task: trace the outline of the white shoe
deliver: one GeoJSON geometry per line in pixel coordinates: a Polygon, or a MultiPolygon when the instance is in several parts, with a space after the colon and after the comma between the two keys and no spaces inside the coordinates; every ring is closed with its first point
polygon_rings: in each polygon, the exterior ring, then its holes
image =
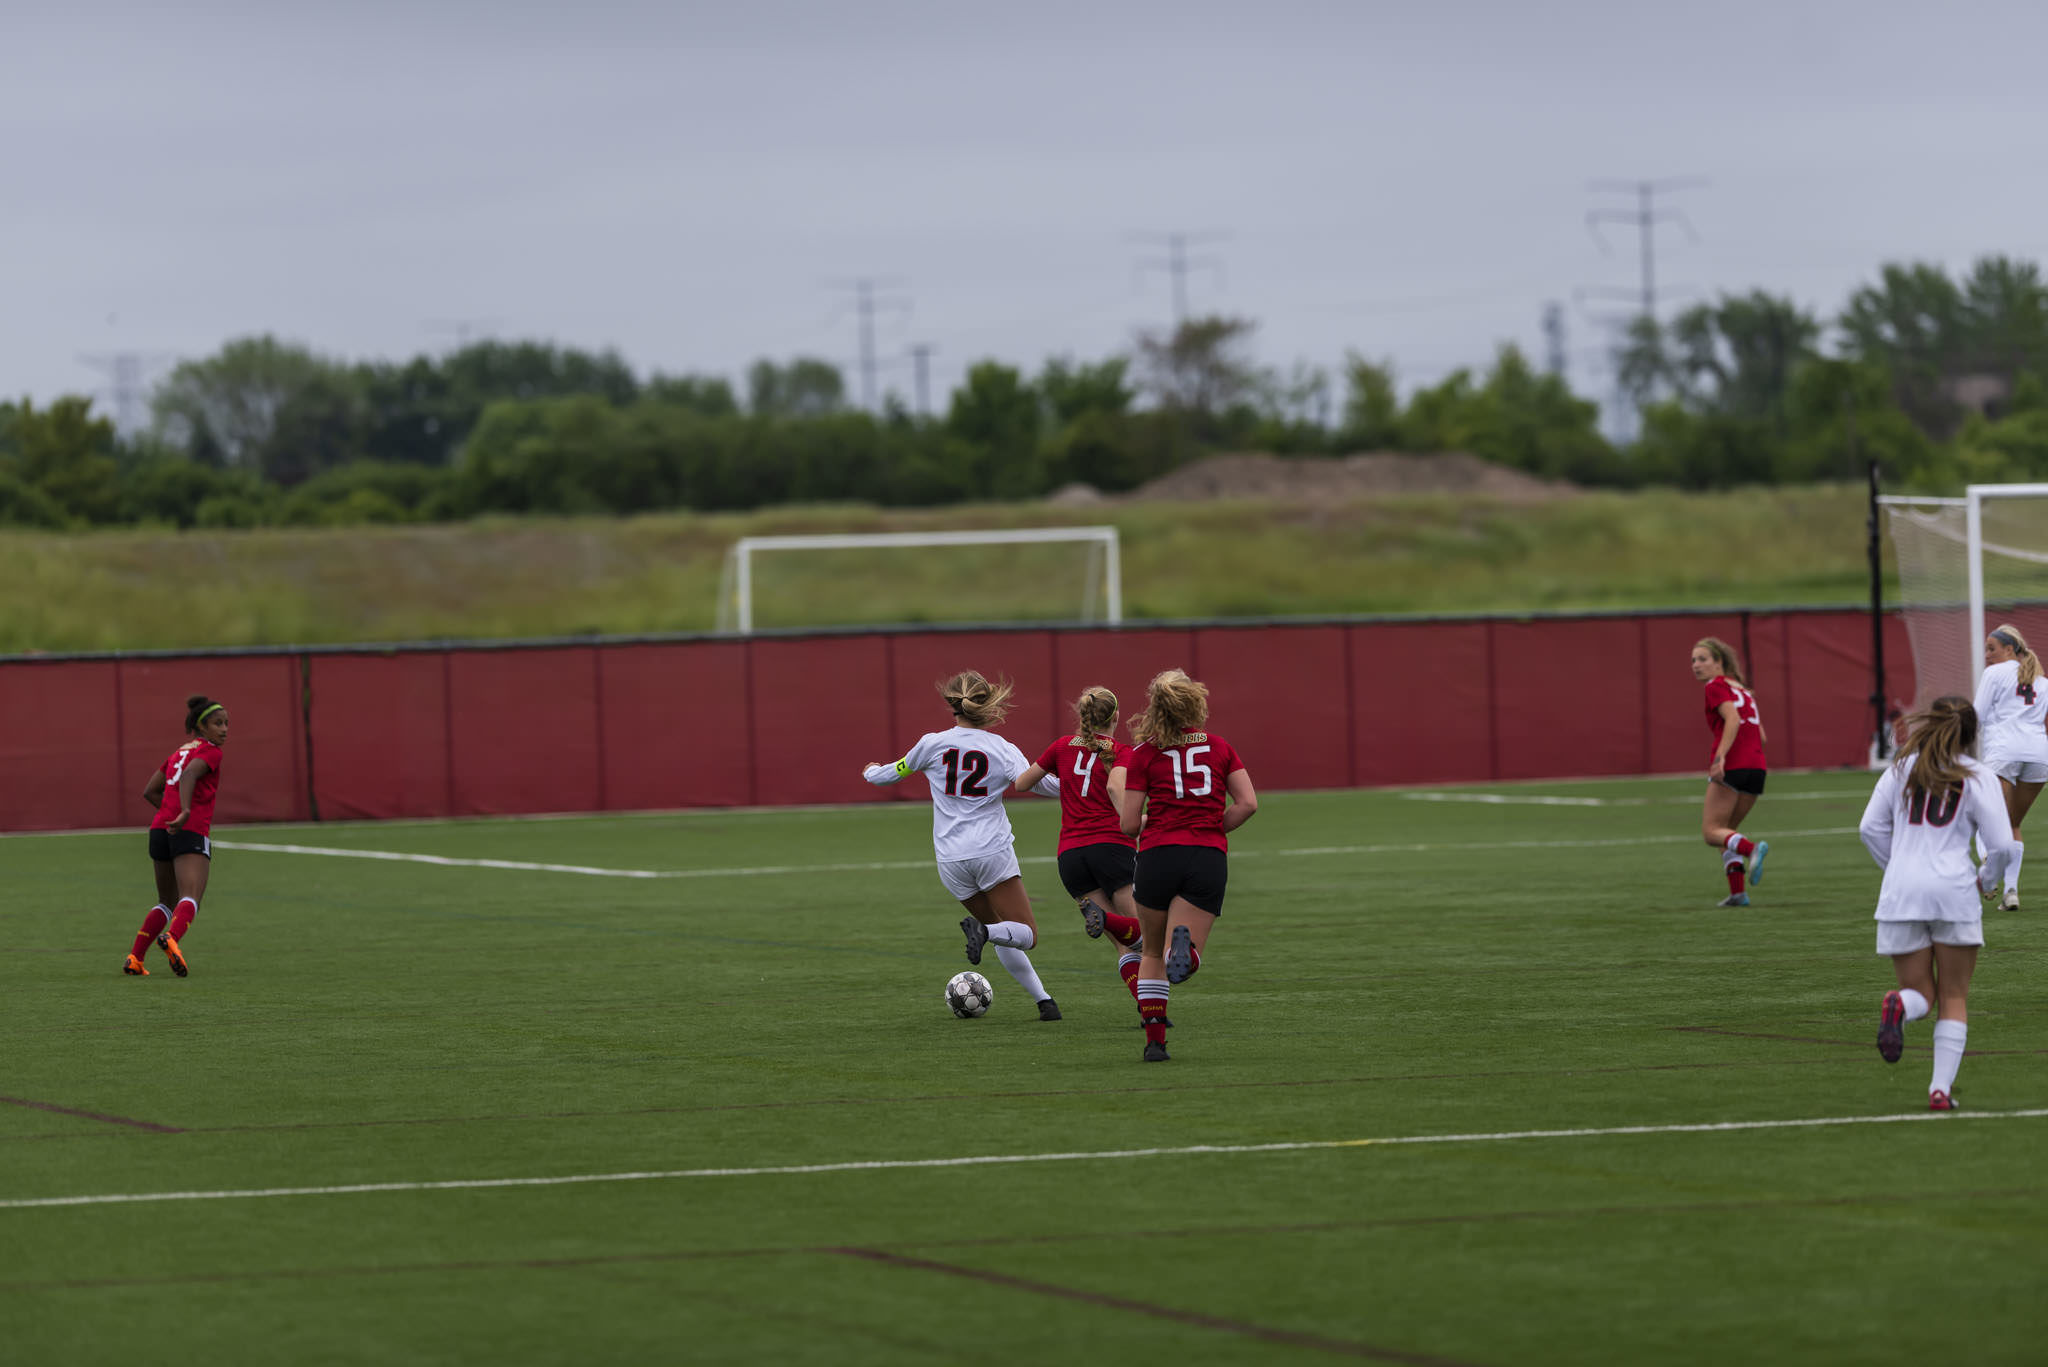
{"type": "Polygon", "coordinates": [[[2003,893],[1998,905],[1998,909],[2006,911],[2019,911],[2019,901],[2016,888],[2006,888],[2003,893]]]}

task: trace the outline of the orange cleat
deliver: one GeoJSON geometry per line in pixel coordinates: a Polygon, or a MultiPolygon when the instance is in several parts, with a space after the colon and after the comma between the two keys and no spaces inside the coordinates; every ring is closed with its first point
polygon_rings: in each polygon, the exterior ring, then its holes
{"type": "Polygon", "coordinates": [[[131,953],[127,957],[122,970],[124,974],[132,976],[149,976],[149,971],[137,957],[131,953]]]}
{"type": "Polygon", "coordinates": [[[155,940],[166,956],[172,971],[181,978],[188,976],[188,966],[176,939],[166,930],[158,934],[155,940]]]}

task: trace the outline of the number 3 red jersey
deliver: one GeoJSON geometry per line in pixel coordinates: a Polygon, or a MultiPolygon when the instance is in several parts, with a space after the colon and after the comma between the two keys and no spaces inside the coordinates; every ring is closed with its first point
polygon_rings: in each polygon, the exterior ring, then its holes
{"type": "Polygon", "coordinates": [[[1116,810],[1110,799],[1108,779],[1113,766],[1129,768],[1132,746],[1112,740],[1112,754],[1106,758],[1080,738],[1069,734],[1053,742],[1035,762],[1040,768],[1059,777],[1062,826],[1057,852],[1098,844],[1135,847],[1137,841],[1122,834],[1116,810]]]}
{"type": "Polygon", "coordinates": [[[1128,766],[1127,789],[1147,794],[1147,813],[1142,839],[1142,848],[1189,844],[1227,851],[1228,843],[1222,828],[1228,775],[1245,767],[1228,741],[1212,733],[1191,732],[1178,745],[1162,748],[1146,743],[1135,746],[1128,766]]]}
{"type": "Polygon", "coordinates": [[[159,766],[165,778],[165,787],[158,812],[152,823],[152,829],[165,829],[181,810],[179,782],[187,765],[196,760],[204,760],[209,768],[193,785],[191,814],[180,829],[198,835],[208,835],[214,810],[223,755],[219,747],[203,739],[186,741],[159,766]]]}
{"type": "Polygon", "coordinates": [[[1766,769],[1767,765],[1763,747],[1760,715],[1755,695],[1742,685],[1725,677],[1715,677],[1706,682],[1704,692],[1704,710],[1711,739],[1709,753],[1710,762],[1723,734],[1724,722],[1719,710],[1723,702],[1735,702],[1737,711],[1738,732],[1723,761],[1725,770],[1766,769]]]}

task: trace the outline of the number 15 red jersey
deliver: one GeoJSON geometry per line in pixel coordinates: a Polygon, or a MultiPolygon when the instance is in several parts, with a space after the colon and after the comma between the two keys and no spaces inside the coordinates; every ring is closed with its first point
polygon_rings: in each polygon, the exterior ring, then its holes
{"type": "Polygon", "coordinates": [[[1040,768],[1059,777],[1062,826],[1057,852],[1098,844],[1113,844],[1132,849],[1138,842],[1122,833],[1117,812],[1109,796],[1109,775],[1114,766],[1129,768],[1132,746],[1111,740],[1111,755],[1103,756],[1082,738],[1070,734],[1053,742],[1035,762],[1040,768]]]}
{"type": "Polygon", "coordinates": [[[1127,787],[1148,795],[1147,814],[1142,836],[1142,849],[1170,845],[1192,845],[1227,850],[1228,844],[1222,825],[1228,775],[1245,767],[1228,741],[1212,733],[1191,732],[1177,745],[1162,748],[1146,743],[1135,746],[1128,769],[1127,787]]]}

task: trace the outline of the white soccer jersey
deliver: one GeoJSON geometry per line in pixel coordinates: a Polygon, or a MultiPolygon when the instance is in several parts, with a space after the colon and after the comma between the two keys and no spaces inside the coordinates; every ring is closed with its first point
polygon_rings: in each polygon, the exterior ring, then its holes
{"type": "Polygon", "coordinates": [[[1980,752],[1987,762],[2031,761],[2048,763],[2048,678],[2039,678],[2024,686],[2018,683],[2019,661],[2009,660],[1987,667],[1980,680],[1974,701],[1980,727],[1980,752]]]}
{"type": "Polygon", "coordinates": [[[1988,769],[1965,756],[1962,760],[1968,774],[1961,790],[1939,794],[1913,793],[1905,784],[1906,770],[1918,760],[1914,757],[1888,767],[1878,781],[1859,826],[1859,836],[1885,874],[1874,918],[1881,921],[1978,921],[1982,914],[1977,871],[1970,856],[1973,835],[1981,835],[1985,851],[1985,882],[1996,884],[2015,845],[1999,785],[1988,769]]]}
{"type": "Polygon", "coordinates": [[[1007,789],[1031,763],[1008,739],[985,730],[960,726],[923,736],[896,764],[871,766],[863,776],[876,785],[892,784],[912,772],[924,772],[929,780],[932,801],[935,856],[940,863],[975,858],[1012,844],[1014,837],[1003,802],[1007,789]]]}

